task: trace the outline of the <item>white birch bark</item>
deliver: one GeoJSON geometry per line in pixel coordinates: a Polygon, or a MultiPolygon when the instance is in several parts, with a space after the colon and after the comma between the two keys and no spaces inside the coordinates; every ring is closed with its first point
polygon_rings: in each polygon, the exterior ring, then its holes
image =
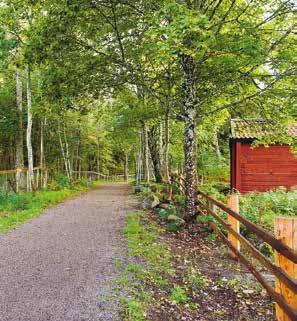
{"type": "Polygon", "coordinates": [[[32,104],[31,83],[31,73],[30,66],[28,63],[26,66],[26,71],[27,103],[27,125],[26,140],[28,159],[28,191],[32,191],[34,187],[34,168],[33,158],[32,137],[32,127],[33,121],[32,108],[32,104]]]}
{"type": "Polygon", "coordinates": [[[193,217],[196,213],[197,178],[196,149],[196,126],[197,116],[196,105],[195,74],[195,65],[192,57],[184,55],[182,55],[181,60],[184,76],[184,126],[185,124],[184,133],[184,148],[185,164],[184,168],[185,172],[185,195],[186,193],[185,211],[188,218],[193,217]]]}
{"type": "Polygon", "coordinates": [[[23,133],[23,100],[22,81],[22,77],[20,68],[18,67],[16,71],[16,102],[17,106],[18,124],[17,128],[18,128],[16,144],[16,163],[15,165],[18,170],[16,176],[16,191],[18,192],[21,187],[23,187],[24,183],[24,174],[19,170],[24,168],[24,147],[23,138],[24,140],[23,133]]]}

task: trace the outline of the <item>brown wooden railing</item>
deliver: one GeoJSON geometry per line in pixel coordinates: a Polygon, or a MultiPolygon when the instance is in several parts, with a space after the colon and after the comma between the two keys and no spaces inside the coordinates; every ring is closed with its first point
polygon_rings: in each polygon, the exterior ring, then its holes
{"type": "MultiPolygon", "coordinates": [[[[277,319],[280,321],[286,320],[297,321],[297,218],[279,218],[275,221],[289,221],[291,225],[288,229],[281,226],[279,230],[283,230],[281,240],[265,230],[251,222],[239,214],[238,195],[231,195],[237,202],[236,211],[222,202],[202,191],[198,189],[197,194],[197,211],[202,215],[209,215],[213,218],[207,222],[209,226],[229,248],[233,255],[244,265],[245,265],[276,303],[277,319]],[[246,238],[240,232],[240,223],[249,232],[254,234],[260,239],[270,245],[274,251],[277,265],[264,255],[246,238]],[[255,259],[272,274],[276,277],[276,288],[272,287],[249,259],[249,258],[240,251],[240,245],[255,259]],[[290,238],[293,248],[287,245],[282,241],[290,238]],[[223,219],[221,213],[227,214],[228,220],[223,219]],[[222,231],[221,227],[225,228],[227,235],[222,231]]],[[[179,176],[172,179],[178,186],[181,193],[185,194],[185,182],[183,177],[179,176]]]]}
{"type": "Polygon", "coordinates": [[[198,191],[198,205],[202,209],[201,213],[210,215],[214,218],[215,222],[209,222],[209,225],[213,230],[230,249],[235,255],[250,271],[258,281],[266,290],[272,299],[282,308],[291,320],[297,320],[297,310],[287,303],[286,299],[271,286],[268,283],[263,276],[251,262],[248,258],[241,253],[228,239],[217,225],[216,222],[222,225],[232,236],[236,238],[245,249],[279,280],[284,284],[292,291],[294,295],[297,295],[297,280],[292,278],[280,267],[273,263],[267,258],[254,246],[244,237],[233,229],[233,227],[229,224],[216,213],[215,210],[210,208],[211,203],[241,223],[250,232],[256,235],[271,246],[276,251],[295,264],[297,264],[297,252],[283,243],[272,235],[266,231],[249,221],[238,213],[234,211],[221,202],[201,191],[198,191]]]}
{"type": "MultiPolygon", "coordinates": [[[[16,192],[23,191],[29,191],[28,176],[28,168],[18,168],[20,169],[6,170],[0,171],[0,190],[5,192],[12,191],[16,192]],[[21,180],[22,182],[21,186],[17,185],[17,175],[23,175],[21,180]]],[[[46,187],[48,183],[49,177],[49,172],[47,168],[36,167],[33,169],[34,173],[34,182],[33,182],[35,189],[46,187]]]]}
{"type": "MultiPolygon", "coordinates": [[[[116,174],[112,175],[104,174],[99,172],[91,171],[79,171],[81,172],[76,171],[72,171],[73,174],[77,174],[79,176],[77,177],[85,178],[91,181],[94,180],[112,181],[112,182],[119,181],[125,181],[125,175],[120,174],[122,175],[116,174]]],[[[128,177],[126,178],[130,179],[130,177],[134,177],[134,175],[128,175],[128,177]]]]}
{"type": "MultiPolygon", "coordinates": [[[[7,192],[12,191],[16,192],[23,191],[29,191],[28,180],[28,168],[21,168],[23,169],[4,170],[0,171],[0,191],[7,192]],[[16,184],[18,180],[17,177],[18,175],[23,175],[21,187],[16,184]]],[[[91,182],[96,180],[111,181],[124,181],[126,180],[124,175],[109,175],[92,171],[72,171],[73,176],[77,178],[84,178],[91,182]]],[[[53,178],[55,172],[46,168],[36,167],[34,169],[34,189],[46,188],[53,178]]],[[[135,175],[128,175],[128,179],[129,179],[135,175]]]]}

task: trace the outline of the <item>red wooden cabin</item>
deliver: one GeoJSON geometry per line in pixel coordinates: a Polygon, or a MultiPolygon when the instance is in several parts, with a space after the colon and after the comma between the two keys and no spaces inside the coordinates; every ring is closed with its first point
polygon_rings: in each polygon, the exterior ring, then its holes
{"type": "MultiPolygon", "coordinates": [[[[283,186],[289,189],[294,186],[297,186],[297,156],[293,154],[289,145],[274,144],[267,147],[264,146],[252,147],[252,144],[256,138],[272,132],[274,128],[266,120],[260,119],[231,119],[231,138],[230,142],[231,156],[231,188],[243,193],[254,191],[264,192],[278,187],[283,186]]],[[[297,125],[291,125],[289,131],[291,135],[297,138],[297,125]]]]}

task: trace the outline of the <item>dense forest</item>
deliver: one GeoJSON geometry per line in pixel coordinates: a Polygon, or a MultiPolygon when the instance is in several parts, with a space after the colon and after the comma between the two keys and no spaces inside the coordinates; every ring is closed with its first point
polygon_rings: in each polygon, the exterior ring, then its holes
{"type": "MultiPolygon", "coordinates": [[[[296,35],[293,0],[268,0],[264,1],[242,0],[164,0],[160,1],[120,0],[93,0],[53,1],[1,0],[0,5],[0,170],[28,168],[30,186],[34,183],[34,167],[47,168],[55,173],[64,173],[69,180],[76,178],[82,170],[108,174],[135,174],[137,180],[163,182],[169,182],[172,173],[184,171],[186,186],[186,214],[194,215],[197,179],[203,176],[228,176],[230,118],[268,118],[276,121],[276,126],[282,127],[297,118],[296,97],[296,35]]],[[[278,140],[293,143],[285,133],[278,140]]]]}

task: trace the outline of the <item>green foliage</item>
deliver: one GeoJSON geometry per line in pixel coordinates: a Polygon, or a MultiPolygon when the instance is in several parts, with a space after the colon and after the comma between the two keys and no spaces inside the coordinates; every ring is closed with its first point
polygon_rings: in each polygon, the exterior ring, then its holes
{"type": "Polygon", "coordinates": [[[185,290],[181,287],[177,285],[174,285],[173,289],[171,290],[170,299],[174,304],[180,304],[187,303],[189,299],[187,295],[185,290]]]}
{"type": "Polygon", "coordinates": [[[240,197],[240,210],[241,214],[254,223],[263,227],[269,230],[273,230],[274,218],[277,216],[297,216],[297,189],[288,192],[284,189],[279,189],[275,191],[271,191],[263,193],[250,193],[246,195],[240,197]]]}
{"type": "Polygon", "coordinates": [[[207,236],[207,240],[212,241],[216,239],[217,238],[217,234],[213,233],[212,233],[207,236]]]}
{"type": "MultiPolygon", "coordinates": [[[[144,150],[143,127],[149,132],[154,126],[161,135],[156,138],[160,163],[165,153],[165,124],[169,124],[169,164],[172,172],[184,169],[184,124],[188,98],[195,101],[197,132],[191,139],[197,140],[197,161],[199,177],[213,176],[227,178],[229,174],[229,152],[228,145],[230,117],[265,117],[277,120],[278,127],[296,120],[296,96],[292,86],[296,72],[295,58],[296,46],[294,35],[294,1],[251,1],[247,6],[246,1],[199,1],[153,0],[101,1],[20,1],[3,0],[0,9],[0,166],[5,170],[15,165],[14,148],[19,124],[15,106],[16,68],[24,74],[25,65],[30,64],[32,71],[33,112],[34,116],[33,134],[34,160],[39,159],[40,123],[46,120],[45,133],[45,150],[47,166],[57,172],[64,171],[65,155],[69,156],[72,169],[90,170],[116,174],[123,173],[127,156],[130,173],[143,171],[140,165],[144,150]],[[186,98],[185,83],[193,89],[191,96],[186,98]]],[[[261,142],[266,144],[276,140],[297,144],[283,132],[275,137],[262,138],[261,142]]],[[[65,177],[59,177],[50,188],[57,190],[73,187],[65,177]]],[[[227,186],[210,182],[205,188],[214,194],[216,189],[223,193],[227,186]]],[[[25,135],[26,115],[24,107],[23,118],[25,135]]],[[[147,144],[153,151],[152,136],[147,144]]],[[[15,206],[22,208],[28,206],[24,203],[15,206]]],[[[248,211],[250,218],[256,220],[252,213],[248,211]]],[[[23,76],[23,89],[27,88],[23,76]]]]}
{"type": "Polygon", "coordinates": [[[68,188],[70,184],[70,182],[66,175],[62,174],[59,174],[55,179],[58,185],[63,188],[68,188]]]}
{"type": "MultiPolygon", "coordinates": [[[[145,291],[141,291],[139,283],[143,286],[147,284],[153,284],[159,287],[163,287],[167,285],[166,274],[171,273],[171,255],[165,247],[157,242],[158,237],[160,233],[160,229],[155,223],[143,224],[142,220],[144,215],[140,213],[129,213],[126,217],[126,224],[124,229],[124,233],[127,238],[129,251],[131,255],[145,262],[140,264],[132,263],[128,264],[125,273],[127,279],[131,273],[135,280],[136,278],[136,284],[129,282],[130,288],[132,291],[131,295],[128,300],[124,298],[123,303],[124,316],[129,320],[129,316],[134,320],[144,320],[145,311],[149,301],[149,296],[145,291]]],[[[126,282],[121,279],[122,284],[126,282]]]]}
{"type": "MultiPolygon", "coordinates": [[[[17,195],[13,193],[0,193],[0,232],[5,232],[11,228],[16,226],[29,219],[31,219],[37,216],[46,208],[53,205],[58,203],[66,198],[77,194],[85,190],[86,190],[87,186],[78,185],[71,188],[59,188],[59,190],[44,190],[38,191],[34,193],[22,193],[17,195]]],[[[94,186],[98,184],[99,183],[94,183],[94,186]]]]}
{"type": "Polygon", "coordinates": [[[185,224],[183,220],[179,219],[176,220],[176,221],[168,223],[167,226],[168,231],[173,232],[177,232],[181,230],[185,227],[185,224]]]}
{"type": "Polygon", "coordinates": [[[212,216],[210,215],[199,215],[199,217],[198,215],[196,219],[197,223],[199,223],[206,224],[213,221],[214,220],[212,216]]]}
{"type": "Polygon", "coordinates": [[[180,212],[179,211],[176,207],[171,206],[165,209],[160,209],[158,212],[158,216],[163,219],[165,220],[171,215],[177,216],[178,217],[180,216],[180,212]]]}
{"type": "Polygon", "coordinates": [[[205,284],[205,281],[202,275],[198,274],[196,275],[195,275],[193,279],[193,283],[192,285],[194,289],[198,289],[202,288],[205,284]]]}
{"type": "Polygon", "coordinates": [[[142,300],[138,300],[133,298],[131,299],[125,299],[123,302],[123,303],[125,310],[125,317],[130,321],[145,321],[146,319],[144,316],[145,302],[142,300]]]}

